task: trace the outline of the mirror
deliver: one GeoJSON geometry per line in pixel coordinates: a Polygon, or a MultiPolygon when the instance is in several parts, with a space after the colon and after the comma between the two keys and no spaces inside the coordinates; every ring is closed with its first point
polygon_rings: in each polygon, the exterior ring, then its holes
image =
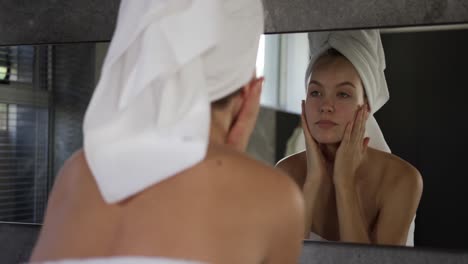
{"type": "MultiPolygon", "coordinates": [[[[465,62],[468,58],[468,51],[462,47],[468,46],[468,30],[457,25],[457,28],[437,27],[386,29],[381,34],[387,65],[385,72],[391,99],[374,115],[393,154],[408,162],[418,170],[423,178],[424,188],[417,212],[414,233],[414,247],[429,247],[463,249],[467,247],[466,237],[468,229],[465,225],[468,219],[462,207],[468,200],[464,195],[464,188],[468,183],[461,170],[464,156],[463,150],[468,143],[464,138],[465,93],[464,82],[465,62]]],[[[108,47],[108,43],[78,43],[72,44],[28,46],[0,46],[0,134],[0,221],[13,222],[42,223],[47,197],[58,170],[69,156],[82,145],[81,126],[83,115],[99,76],[100,69],[108,47]]],[[[258,74],[263,74],[266,79],[261,101],[262,107],[248,150],[251,155],[272,165],[296,151],[295,142],[300,145],[299,114],[301,110],[301,100],[305,98],[304,77],[309,57],[308,42],[306,33],[267,35],[262,37],[257,64],[258,74]]]]}
{"type": "MultiPolygon", "coordinates": [[[[468,229],[465,225],[468,219],[463,207],[468,201],[464,190],[468,183],[461,166],[464,162],[465,155],[463,151],[468,144],[466,137],[467,132],[463,123],[466,113],[464,98],[467,92],[465,88],[465,62],[468,58],[468,53],[465,48],[468,43],[468,32],[465,26],[452,27],[387,28],[380,32],[386,60],[385,75],[390,96],[389,100],[374,116],[378,123],[392,154],[406,161],[419,171],[424,186],[414,223],[409,229],[408,240],[414,240],[415,247],[433,247],[465,249],[468,245],[465,239],[468,229]]],[[[266,107],[276,111],[275,129],[276,149],[274,164],[286,157],[305,149],[305,142],[300,124],[301,100],[306,99],[304,79],[309,59],[309,53],[307,33],[295,33],[265,36],[265,57],[264,73],[266,80],[262,102],[266,107]]],[[[340,241],[337,202],[333,201],[321,210],[315,212],[319,219],[312,229],[332,241],[340,241]]],[[[373,230],[372,224],[379,218],[382,208],[370,213],[368,209],[363,209],[369,230],[373,230]]],[[[372,183],[366,182],[365,187],[361,186],[361,200],[375,196],[365,196],[373,191],[372,183]]],[[[394,214],[399,214],[411,200],[406,200],[399,205],[394,214]]],[[[357,204],[364,207],[369,206],[365,200],[357,204]]],[[[390,222],[389,228],[394,228],[390,222]]],[[[379,176],[372,176],[373,180],[379,176]]],[[[407,245],[412,246],[411,241],[407,245]]]]}

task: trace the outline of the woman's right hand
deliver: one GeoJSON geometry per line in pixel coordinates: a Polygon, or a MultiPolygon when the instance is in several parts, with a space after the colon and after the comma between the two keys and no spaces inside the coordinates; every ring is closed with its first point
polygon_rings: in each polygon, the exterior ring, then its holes
{"type": "Polygon", "coordinates": [[[330,186],[332,186],[332,178],[327,169],[326,161],[318,143],[312,136],[307,121],[305,107],[305,102],[302,100],[302,106],[301,123],[305,139],[306,146],[307,174],[302,189],[304,198],[305,210],[305,221],[304,238],[309,238],[313,223],[313,219],[318,215],[323,214],[325,209],[324,205],[326,204],[325,200],[329,197],[330,186]]]}
{"type": "Polygon", "coordinates": [[[331,180],[331,177],[328,177],[328,173],[325,159],[320,149],[318,144],[312,136],[309,129],[305,112],[305,100],[302,101],[302,106],[301,123],[305,139],[306,146],[307,166],[307,173],[304,185],[304,189],[312,185],[316,185],[315,186],[323,184],[331,180]]]}

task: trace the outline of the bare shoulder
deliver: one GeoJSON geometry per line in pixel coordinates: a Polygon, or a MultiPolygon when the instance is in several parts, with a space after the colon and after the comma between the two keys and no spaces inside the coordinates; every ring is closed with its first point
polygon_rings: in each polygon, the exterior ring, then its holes
{"type": "Polygon", "coordinates": [[[97,187],[89,167],[83,150],[81,148],[75,152],[66,160],[56,176],[50,198],[49,207],[52,207],[57,203],[74,200],[73,198],[83,196],[79,193],[84,192],[87,194],[86,199],[81,199],[83,200],[94,199],[100,201],[101,199],[99,194],[97,191],[97,187]]]}
{"type": "Polygon", "coordinates": [[[306,151],[304,151],[288,156],[280,160],[276,165],[276,167],[284,172],[290,176],[298,184],[296,185],[302,186],[305,180],[306,170],[307,170],[306,151]]]}
{"type": "Polygon", "coordinates": [[[57,180],[66,177],[70,177],[73,175],[82,175],[83,172],[90,173],[90,171],[86,161],[85,154],[83,149],[79,149],[70,156],[64,163],[57,176],[57,180]]]}
{"type": "Polygon", "coordinates": [[[232,177],[237,179],[236,189],[239,191],[239,197],[236,198],[236,204],[241,204],[245,205],[243,209],[250,218],[247,226],[253,226],[252,223],[257,223],[252,233],[257,233],[255,240],[260,238],[267,247],[265,249],[269,258],[279,259],[279,263],[286,263],[298,256],[302,240],[304,224],[303,225],[304,213],[304,203],[302,193],[296,183],[286,173],[281,170],[255,160],[241,153],[235,152],[228,152],[224,154],[232,160],[232,166],[226,169],[236,174],[232,177]],[[241,171],[234,169],[239,167],[241,171]]]}
{"type": "Polygon", "coordinates": [[[243,204],[247,207],[253,207],[256,211],[260,207],[264,210],[269,211],[278,217],[278,214],[287,215],[294,215],[301,214],[303,209],[302,195],[298,187],[290,177],[282,171],[262,162],[256,160],[243,153],[224,148],[208,156],[206,162],[211,164],[209,169],[216,174],[216,177],[209,179],[220,183],[230,190],[220,188],[216,191],[224,193],[228,192],[233,194],[237,205],[243,204]]]}
{"type": "Polygon", "coordinates": [[[286,193],[296,194],[299,190],[292,180],[282,171],[262,162],[256,160],[243,153],[235,151],[226,148],[219,157],[230,161],[227,164],[229,171],[233,173],[240,169],[239,173],[236,173],[236,178],[242,181],[246,181],[252,184],[260,184],[264,188],[266,187],[286,193]]]}
{"type": "Polygon", "coordinates": [[[383,183],[389,191],[395,191],[395,190],[411,192],[417,194],[422,192],[423,182],[421,174],[418,169],[408,162],[401,158],[393,154],[373,149],[371,151],[378,161],[375,164],[379,164],[384,172],[383,175],[383,183]]]}
{"type": "Polygon", "coordinates": [[[90,173],[82,150],[78,150],[70,157],[65,162],[58,173],[55,179],[52,190],[49,197],[43,225],[37,242],[33,251],[31,261],[37,261],[57,257],[69,253],[72,247],[67,238],[74,237],[75,241],[79,241],[76,238],[77,234],[69,235],[80,229],[82,235],[87,231],[77,224],[82,219],[78,216],[83,214],[79,209],[87,207],[81,206],[77,206],[77,204],[88,200],[92,197],[97,196],[87,188],[86,195],[75,195],[81,192],[84,186],[92,186],[91,177],[86,177],[85,173],[90,173]],[[74,228],[69,228],[70,224],[74,228]]]}

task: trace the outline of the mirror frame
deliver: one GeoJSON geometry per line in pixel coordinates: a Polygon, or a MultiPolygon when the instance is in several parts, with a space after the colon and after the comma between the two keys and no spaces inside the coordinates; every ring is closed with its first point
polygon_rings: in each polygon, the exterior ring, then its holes
{"type": "MultiPolygon", "coordinates": [[[[371,4],[366,0],[331,0],[327,1],[317,0],[263,0],[265,13],[265,33],[270,34],[363,28],[382,28],[437,25],[452,25],[468,23],[468,3],[464,0],[432,0],[418,1],[396,0],[373,0],[371,4]]],[[[111,40],[115,26],[120,0],[42,0],[28,1],[2,0],[2,7],[0,11],[0,45],[49,44],[80,42],[102,42],[111,40]]]]}
{"type": "MultiPolygon", "coordinates": [[[[265,13],[265,33],[270,34],[364,28],[384,28],[468,24],[468,3],[464,0],[432,0],[418,1],[396,0],[373,0],[372,5],[366,0],[331,0],[327,1],[317,0],[263,0],[265,13]]],[[[0,13],[0,45],[22,45],[70,43],[83,42],[103,42],[111,40],[117,16],[120,0],[40,0],[30,1],[2,0],[2,7],[0,13]]],[[[406,252],[407,248],[392,250],[390,258],[389,252],[379,252],[384,248],[376,246],[363,247],[357,244],[341,243],[315,243],[305,242],[305,247],[329,247],[333,249],[342,248],[359,260],[352,263],[374,263],[375,259],[399,259],[402,252],[406,252]],[[368,247],[375,250],[369,252],[368,247]]],[[[318,250],[314,256],[316,260],[325,259],[333,260],[335,251],[318,250]]],[[[438,258],[415,258],[412,263],[438,263],[438,258]]],[[[455,254],[447,256],[447,261],[454,260],[459,262],[461,257],[465,260],[466,254],[461,255],[455,254]]],[[[421,255],[427,255],[426,249],[410,249],[421,255]]],[[[431,254],[447,255],[442,252],[435,252],[431,254]]],[[[312,259],[302,263],[316,263],[312,259]]]]}

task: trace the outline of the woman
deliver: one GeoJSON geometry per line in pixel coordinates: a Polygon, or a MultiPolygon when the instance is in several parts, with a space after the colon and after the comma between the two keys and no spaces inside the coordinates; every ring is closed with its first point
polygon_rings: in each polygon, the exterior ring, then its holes
{"type": "Polygon", "coordinates": [[[348,242],[382,244],[403,245],[407,242],[408,230],[414,218],[422,193],[422,179],[419,171],[407,162],[390,153],[376,122],[372,115],[389,99],[384,75],[385,63],[379,32],[373,30],[324,33],[313,33],[309,35],[311,50],[315,57],[311,60],[307,73],[307,94],[305,102],[302,102],[302,123],[306,144],[306,151],[289,156],[280,161],[277,166],[290,175],[302,189],[306,207],[305,230],[305,238],[348,242]]]}
{"type": "Polygon", "coordinates": [[[244,152],[258,113],[261,88],[263,79],[254,77],[256,55],[260,36],[263,30],[263,11],[260,0],[160,1],[144,1],[122,0],[117,28],[104,65],[100,81],[87,110],[84,123],[84,147],[66,162],[57,178],[50,196],[43,228],[31,258],[33,262],[54,261],[66,263],[296,263],[302,245],[303,207],[300,191],[290,178],[276,170],[247,157],[244,152]]]}

